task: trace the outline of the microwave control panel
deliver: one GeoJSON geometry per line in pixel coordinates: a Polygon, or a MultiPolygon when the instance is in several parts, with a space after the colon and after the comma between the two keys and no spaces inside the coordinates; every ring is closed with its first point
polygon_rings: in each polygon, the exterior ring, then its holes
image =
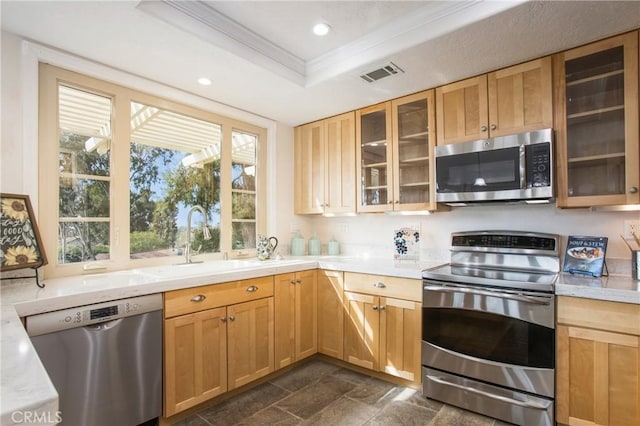
{"type": "Polygon", "coordinates": [[[549,142],[526,145],[525,157],[526,161],[526,177],[527,187],[546,187],[551,186],[551,172],[552,168],[551,161],[551,151],[549,142]]]}

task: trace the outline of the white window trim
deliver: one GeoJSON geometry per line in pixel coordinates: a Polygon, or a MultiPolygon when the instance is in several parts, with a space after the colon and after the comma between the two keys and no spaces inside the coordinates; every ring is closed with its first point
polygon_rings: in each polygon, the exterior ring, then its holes
{"type": "Polygon", "coordinates": [[[277,192],[275,183],[276,173],[276,133],[277,123],[273,120],[208,99],[101,64],[58,50],[25,40],[21,44],[21,61],[22,124],[23,192],[29,194],[35,214],[39,212],[39,198],[38,194],[39,176],[37,165],[39,160],[38,151],[39,93],[38,89],[39,75],[39,63],[42,62],[82,74],[170,100],[267,129],[267,146],[265,174],[266,183],[264,194],[266,203],[264,215],[267,235],[272,234],[276,228],[276,217],[268,213],[276,203],[277,192]]]}

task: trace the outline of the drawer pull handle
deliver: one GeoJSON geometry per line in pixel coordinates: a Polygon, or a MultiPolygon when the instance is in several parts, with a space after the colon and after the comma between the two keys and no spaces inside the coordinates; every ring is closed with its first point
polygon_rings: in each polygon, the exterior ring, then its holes
{"type": "Polygon", "coordinates": [[[205,300],[206,298],[206,296],[201,294],[194,296],[190,299],[193,302],[201,302],[205,300]]]}
{"type": "Polygon", "coordinates": [[[378,283],[374,283],[373,286],[377,288],[386,288],[386,285],[385,284],[381,282],[376,282],[378,283]]]}
{"type": "Polygon", "coordinates": [[[251,286],[250,286],[245,290],[248,292],[256,292],[258,289],[258,287],[253,285],[251,286]]]}

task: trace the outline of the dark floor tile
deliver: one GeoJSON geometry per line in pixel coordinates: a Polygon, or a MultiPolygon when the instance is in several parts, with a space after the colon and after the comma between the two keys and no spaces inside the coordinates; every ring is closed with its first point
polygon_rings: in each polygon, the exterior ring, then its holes
{"type": "Polygon", "coordinates": [[[308,386],[294,393],[285,399],[275,404],[279,407],[303,419],[308,419],[345,394],[353,389],[356,385],[333,377],[329,376],[322,379],[312,386],[308,386]]]}
{"type": "Polygon", "coordinates": [[[435,400],[426,398],[420,391],[415,390],[413,393],[408,396],[408,398],[404,399],[406,402],[436,411],[439,411],[444,405],[443,403],[435,400]]]}
{"type": "Polygon", "coordinates": [[[388,404],[381,410],[382,411],[363,425],[370,426],[386,426],[390,425],[399,426],[423,426],[428,424],[436,415],[435,411],[420,407],[416,405],[405,402],[394,401],[388,404]]]}
{"type": "Polygon", "coordinates": [[[290,391],[296,391],[318,381],[324,377],[333,373],[340,369],[339,367],[319,360],[313,360],[271,381],[271,383],[290,391]]]}
{"type": "Polygon", "coordinates": [[[494,422],[494,419],[451,406],[444,405],[435,418],[429,424],[429,426],[492,426],[494,422]]]}
{"type": "Polygon", "coordinates": [[[213,426],[220,425],[224,426],[237,423],[242,420],[251,416],[263,409],[288,396],[289,392],[281,388],[270,383],[264,383],[260,385],[219,404],[197,413],[213,426]]]}
{"type": "Polygon", "coordinates": [[[203,418],[196,414],[194,415],[189,417],[178,422],[172,424],[172,426],[210,426],[210,424],[203,419],[203,418]]]}
{"type": "Polygon", "coordinates": [[[260,411],[252,416],[237,423],[238,426],[263,425],[278,425],[283,426],[298,425],[302,423],[302,420],[287,412],[277,407],[272,406],[260,411]]]}
{"type": "Polygon", "coordinates": [[[378,408],[382,408],[402,393],[404,388],[395,386],[393,384],[374,378],[370,378],[360,384],[346,395],[347,397],[378,408]]]}
{"type": "Polygon", "coordinates": [[[343,396],[329,405],[324,409],[303,423],[306,425],[329,425],[352,426],[360,426],[376,414],[379,410],[372,406],[348,398],[343,396]]]}
{"type": "Polygon", "coordinates": [[[355,384],[360,384],[368,381],[371,377],[367,375],[344,368],[339,368],[338,370],[332,373],[332,376],[355,384]]]}

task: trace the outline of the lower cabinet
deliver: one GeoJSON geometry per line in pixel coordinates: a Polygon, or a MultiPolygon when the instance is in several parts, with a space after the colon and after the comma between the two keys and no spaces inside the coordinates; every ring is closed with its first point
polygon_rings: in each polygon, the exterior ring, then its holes
{"type": "Polygon", "coordinates": [[[420,280],[416,280],[350,273],[345,273],[345,303],[346,314],[344,332],[344,360],[362,367],[382,372],[416,382],[420,382],[421,320],[421,298],[422,288],[420,280]],[[389,297],[400,295],[414,300],[389,297]]]}
{"type": "Polygon", "coordinates": [[[234,389],[266,375],[274,371],[274,297],[266,298],[227,307],[228,385],[228,390],[234,389]]]}
{"type": "Polygon", "coordinates": [[[165,373],[164,377],[165,397],[165,416],[170,416],[223,393],[227,391],[227,329],[223,319],[226,315],[226,308],[216,308],[168,319],[164,321],[164,353],[165,373]]]}
{"type": "Polygon", "coordinates": [[[318,270],[317,276],[318,284],[317,296],[318,322],[318,352],[339,359],[343,359],[344,355],[344,312],[345,308],[344,301],[344,273],[340,271],[318,270]]]}
{"type": "Polygon", "coordinates": [[[164,350],[164,416],[169,417],[223,393],[243,385],[274,371],[274,313],[273,276],[186,289],[165,293],[164,350]],[[223,302],[226,306],[215,307],[223,302]]]}
{"type": "Polygon", "coordinates": [[[640,425],[640,305],[567,297],[558,297],[557,356],[556,370],[557,380],[557,423],[565,425],[640,425]]]}
{"type": "Polygon", "coordinates": [[[317,353],[317,273],[315,269],[295,273],[276,275],[275,283],[275,368],[279,369],[299,360],[317,353]]]}

